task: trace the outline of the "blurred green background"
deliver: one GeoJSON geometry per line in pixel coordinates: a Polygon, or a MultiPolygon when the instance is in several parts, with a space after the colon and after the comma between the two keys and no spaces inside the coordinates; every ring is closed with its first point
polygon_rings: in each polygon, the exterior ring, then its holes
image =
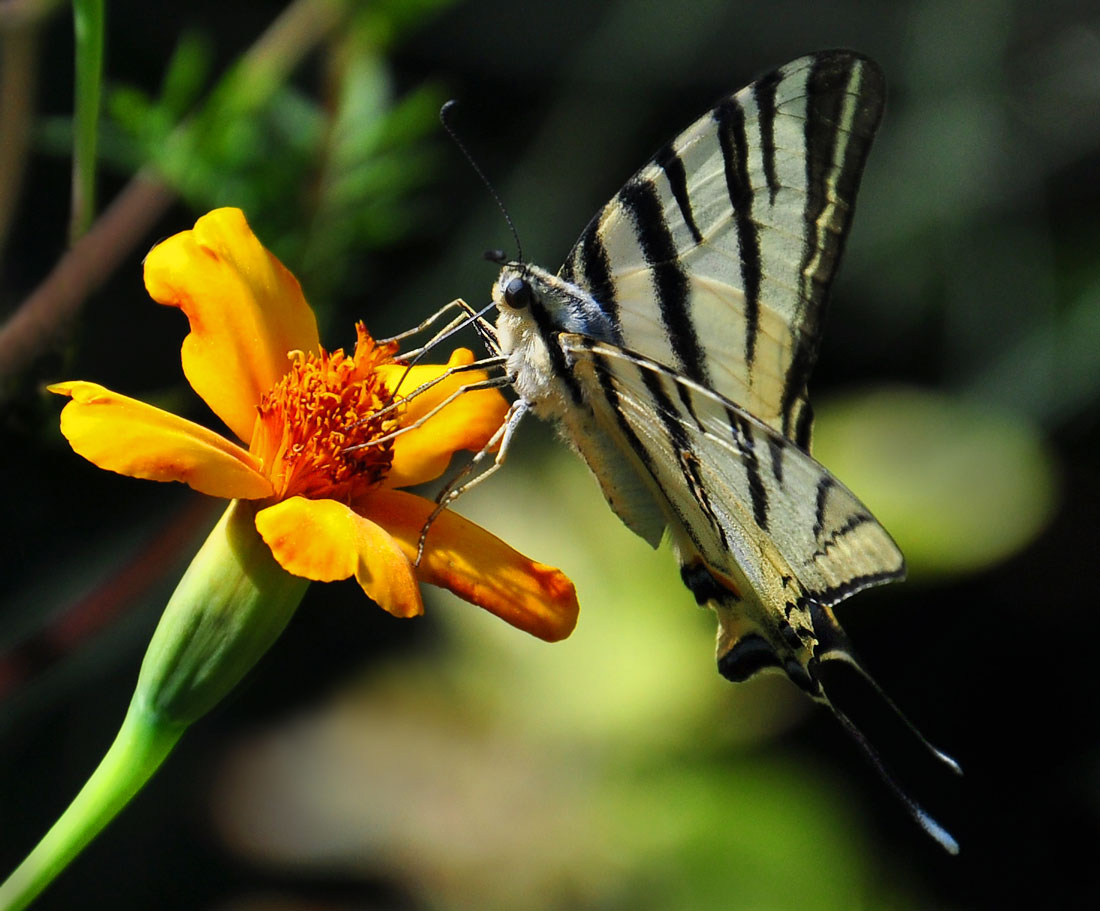
{"type": "Polygon", "coordinates": [[[60,401],[42,391],[47,381],[84,378],[206,420],[178,367],[184,320],[146,298],[139,263],[150,246],[219,204],[243,207],[255,231],[300,277],[331,347],[350,344],[356,318],[380,335],[406,328],[458,295],[480,306],[495,275],[480,252],[512,244],[498,210],[434,119],[443,99],[457,97],[456,126],[507,202],[530,260],[555,268],[591,215],[654,149],[725,93],[802,53],[834,46],[858,48],[884,65],[891,94],[870,161],[811,392],[819,415],[815,453],[880,516],[910,558],[910,581],[859,595],[837,611],[872,672],[932,740],[963,763],[963,781],[928,774],[918,795],[963,845],[959,859],[946,858],[912,823],[833,721],[776,678],[730,687],[713,670],[713,621],[682,587],[668,549],[654,554],[616,521],[584,469],[546,427],[528,424],[506,468],[458,507],[535,558],[561,567],[576,580],[583,614],[571,640],[546,646],[456,601],[433,596],[425,619],[399,622],[366,603],[355,584],[314,586],[287,633],[236,695],[191,731],[156,779],[41,900],[38,907],[269,909],[609,909],[1092,908],[1100,906],[1100,709],[1091,654],[1100,432],[1100,9],[1068,0],[693,2],[378,2],[107,4],[101,121],[74,121],[73,11],[65,3],[6,0],[0,9],[0,465],[4,504],[0,575],[0,865],[11,870],[73,796],[116,732],[159,609],[220,507],[186,490],[110,476],[75,457],[56,430],[60,401]],[[73,148],[95,163],[96,201],[71,214],[73,148]],[[59,273],[69,236],[92,228],[59,273]]]}

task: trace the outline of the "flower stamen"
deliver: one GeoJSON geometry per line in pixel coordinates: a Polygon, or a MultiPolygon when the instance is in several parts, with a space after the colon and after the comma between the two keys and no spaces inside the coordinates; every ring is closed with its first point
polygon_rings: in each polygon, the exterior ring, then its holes
{"type": "Polygon", "coordinates": [[[335,499],[345,502],[382,482],[393,460],[392,430],[398,425],[401,409],[394,409],[393,397],[377,368],[392,361],[397,344],[377,345],[359,322],[355,352],[349,358],[342,349],[316,354],[295,351],[290,353],[291,368],[261,400],[250,451],[261,458],[274,487],[276,500],[294,496],[335,499]]]}

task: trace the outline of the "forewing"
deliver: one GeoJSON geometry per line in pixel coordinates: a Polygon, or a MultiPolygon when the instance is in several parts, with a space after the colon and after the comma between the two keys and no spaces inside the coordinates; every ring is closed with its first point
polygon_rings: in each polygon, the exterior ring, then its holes
{"type": "Polygon", "coordinates": [[[795,60],[728,98],[660,150],[593,219],[569,255],[560,276],[587,289],[619,326],[623,346],[710,388],[808,451],[810,416],[805,399],[806,384],[816,356],[824,305],[845,241],[865,160],[882,112],[885,82],[875,63],[848,51],[829,51],[795,60]]]}

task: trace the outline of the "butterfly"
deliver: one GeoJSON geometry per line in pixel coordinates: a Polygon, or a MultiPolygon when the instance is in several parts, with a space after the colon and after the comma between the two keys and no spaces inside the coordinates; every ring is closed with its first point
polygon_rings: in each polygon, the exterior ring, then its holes
{"type": "Polygon", "coordinates": [[[884,107],[885,81],[877,64],[857,53],[836,49],[799,58],[727,97],[657,152],[591,220],[557,275],[526,262],[489,254],[502,268],[491,294],[499,314],[494,328],[482,319],[481,332],[517,397],[501,435],[501,453],[527,411],[553,422],[589,466],[611,508],[631,530],[655,547],[666,532],[671,538],[684,583],[700,605],[711,607],[718,618],[717,664],[721,674],[735,683],[774,668],[838,718],[920,825],[951,854],[958,844],[897,782],[879,752],[852,715],[867,695],[937,760],[959,773],[959,765],[920,736],[866,672],[832,611],[839,602],[863,589],[904,577],[905,560],[892,538],[860,501],[809,454],[813,416],[806,388],[818,351],[826,302],[850,226],[860,179],[884,107]]]}

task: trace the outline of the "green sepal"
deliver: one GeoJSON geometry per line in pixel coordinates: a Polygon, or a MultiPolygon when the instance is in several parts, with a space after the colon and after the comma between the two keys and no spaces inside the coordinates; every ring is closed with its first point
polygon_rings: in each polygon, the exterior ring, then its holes
{"type": "Polygon", "coordinates": [[[202,716],[228,694],[282,633],[305,593],[309,581],[289,574],[276,562],[254,527],[255,507],[247,501],[233,501],[194,559],[169,601],[144,658],[133,700],[144,712],[167,723],[188,725],[202,716]]]}

